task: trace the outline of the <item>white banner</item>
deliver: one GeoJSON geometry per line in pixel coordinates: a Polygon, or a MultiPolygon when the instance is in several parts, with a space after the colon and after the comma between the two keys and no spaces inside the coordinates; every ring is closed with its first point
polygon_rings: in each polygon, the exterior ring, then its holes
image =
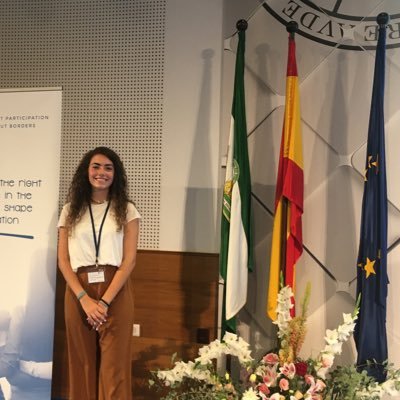
{"type": "Polygon", "coordinates": [[[0,310],[0,399],[25,400],[45,400],[51,398],[51,381],[55,292],[57,229],[59,186],[61,119],[61,90],[49,90],[47,91],[20,91],[0,92],[0,310]]]}

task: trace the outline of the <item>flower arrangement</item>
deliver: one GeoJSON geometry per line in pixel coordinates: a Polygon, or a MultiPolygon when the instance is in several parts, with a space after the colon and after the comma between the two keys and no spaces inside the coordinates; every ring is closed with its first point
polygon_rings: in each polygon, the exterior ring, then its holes
{"type": "Polygon", "coordinates": [[[387,380],[381,384],[377,383],[363,371],[358,371],[355,366],[332,367],[336,355],[341,353],[343,343],[348,340],[353,333],[358,313],[358,304],[353,314],[343,314],[343,323],[334,330],[327,329],[325,339],[326,345],[315,359],[301,360],[298,355],[306,333],[306,315],[310,291],[308,287],[302,303],[300,315],[292,318],[291,313],[293,292],[290,287],[283,287],[278,295],[277,319],[274,323],[278,326],[279,351],[266,354],[258,363],[252,358],[249,344],[235,334],[226,333],[222,341],[216,340],[199,349],[199,356],[192,362],[175,361],[172,369],[152,373],[153,377],[149,385],[165,392],[164,400],[207,400],[294,400],[307,399],[314,400],[333,399],[338,400],[351,399],[364,400],[379,399],[385,395],[400,395],[400,370],[395,370],[387,364],[387,380]],[[236,356],[242,370],[239,380],[234,381],[229,373],[221,374],[217,373],[215,360],[225,355],[236,356]]]}

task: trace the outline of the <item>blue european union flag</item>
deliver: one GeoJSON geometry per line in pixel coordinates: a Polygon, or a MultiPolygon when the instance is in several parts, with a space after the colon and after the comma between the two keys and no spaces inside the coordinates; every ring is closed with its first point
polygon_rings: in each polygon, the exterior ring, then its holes
{"type": "Polygon", "coordinates": [[[380,14],[377,19],[379,26],[379,36],[376,51],[374,78],[368,134],[367,153],[365,169],[365,178],[362,209],[360,239],[357,266],[357,295],[361,294],[360,310],[354,336],[358,353],[357,364],[360,369],[366,369],[368,374],[380,382],[385,381],[385,371],[382,363],[388,358],[386,328],[386,305],[388,280],[387,273],[387,194],[385,154],[384,103],[386,35],[387,14],[380,14]],[[375,365],[366,366],[367,361],[376,361],[375,365]]]}

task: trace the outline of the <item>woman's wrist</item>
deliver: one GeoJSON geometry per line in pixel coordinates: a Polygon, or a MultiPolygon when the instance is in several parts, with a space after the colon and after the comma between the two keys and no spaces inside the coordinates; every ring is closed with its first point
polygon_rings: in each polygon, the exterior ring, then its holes
{"type": "Polygon", "coordinates": [[[102,298],[99,300],[99,304],[100,302],[104,307],[108,309],[110,307],[110,303],[105,300],[102,298]]]}
{"type": "Polygon", "coordinates": [[[82,298],[87,295],[87,292],[85,290],[81,290],[83,291],[79,292],[76,296],[79,302],[80,301],[81,301],[82,298]]]}

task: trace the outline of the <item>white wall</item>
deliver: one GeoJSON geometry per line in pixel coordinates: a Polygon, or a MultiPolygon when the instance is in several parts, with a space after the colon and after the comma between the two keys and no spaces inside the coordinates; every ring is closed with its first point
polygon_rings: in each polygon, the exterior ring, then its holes
{"type": "Polygon", "coordinates": [[[223,44],[222,29],[222,0],[169,0],[167,4],[166,23],[166,39],[164,81],[164,125],[162,143],[161,209],[160,222],[160,250],[211,252],[218,252],[218,231],[217,216],[219,208],[218,190],[219,186],[220,97],[222,48],[223,44]]]}

